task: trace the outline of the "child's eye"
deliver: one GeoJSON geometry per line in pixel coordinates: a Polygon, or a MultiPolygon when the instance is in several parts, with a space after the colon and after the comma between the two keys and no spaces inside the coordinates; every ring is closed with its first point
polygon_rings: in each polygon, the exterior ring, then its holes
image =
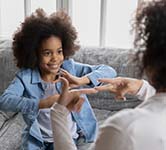
{"type": "Polygon", "coordinates": [[[58,54],[62,54],[63,52],[62,48],[61,50],[60,48],[58,51],[58,54]]]}
{"type": "Polygon", "coordinates": [[[44,51],[42,54],[44,55],[42,56],[51,56],[52,54],[52,53],[48,51],[44,51]]]}

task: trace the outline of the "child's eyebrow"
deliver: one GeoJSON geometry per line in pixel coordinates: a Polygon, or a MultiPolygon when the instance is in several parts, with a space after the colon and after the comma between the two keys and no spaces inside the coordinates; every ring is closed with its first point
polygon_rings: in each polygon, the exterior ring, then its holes
{"type": "Polygon", "coordinates": [[[42,51],[50,51],[52,49],[42,49],[42,51]]]}
{"type": "MultiPolygon", "coordinates": [[[[45,48],[47,49],[42,49],[42,51],[47,51],[48,50],[49,51],[53,49],[51,49],[45,48]]],[[[63,49],[62,48],[62,47],[60,47],[55,50],[63,49]]]]}
{"type": "Polygon", "coordinates": [[[62,49],[62,47],[58,47],[60,48],[56,48],[58,49],[62,49]]]}

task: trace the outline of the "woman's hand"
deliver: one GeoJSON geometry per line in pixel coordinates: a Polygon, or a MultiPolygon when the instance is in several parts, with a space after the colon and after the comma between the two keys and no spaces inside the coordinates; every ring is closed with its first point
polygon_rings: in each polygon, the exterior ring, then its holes
{"type": "Polygon", "coordinates": [[[61,76],[67,79],[69,83],[69,88],[71,88],[78,87],[82,85],[89,84],[90,83],[90,79],[89,81],[88,77],[85,76],[81,77],[77,77],[70,74],[70,73],[63,69],[61,69],[60,72],[61,76]]]}
{"type": "Polygon", "coordinates": [[[105,85],[97,87],[95,87],[96,90],[101,91],[108,91],[115,94],[116,95],[116,99],[123,99],[124,101],[125,97],[125,94],[129,94],[134,95],[138,92],[141,87],[143,83],[143,81],[141,80],[136,79],[132,78],[118,77],[117,78],[109,79],[99,79],[99,82],[106,83],[105,85]]]}
{"type": "Polygon", "coordinates": [[[82,105],[84,101],[84,100],[81,96],[81,94],[88,94],[97,93],[97,90],[93,89],[95,88],[79,89],[73,90],[69,90],[69,83],[67,79],[63,77],[60,77],[59,79],[63,84],[62,88],[62,92],[59,97],[57,101],[57,103],[58,103],[66,107],[71,111],[73,110],[76,111],[80,111],[82,105]]]}

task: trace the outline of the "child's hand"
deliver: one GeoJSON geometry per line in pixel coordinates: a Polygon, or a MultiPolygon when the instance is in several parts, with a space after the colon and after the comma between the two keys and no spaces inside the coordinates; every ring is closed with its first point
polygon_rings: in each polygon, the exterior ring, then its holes
{"type": "Polygon", "coordinates": [[[63,84],[62,89],[62,93],[61,93],[59,98],[57,102],[58,103],[66,107],[71,111],[72,110],[76,111],[80,111],[82,105],[84,101],[84,99],[79,95],[84,94],[98,93],[96,92],[98,91],[93,88],[85,89],[69,90],[69,84],[68,80],[63,77],[60,77],[59,80],[62,81],[63,84]]]}
{"type": "Polygon", "coordinates": [[[144,81],[132,78],[128,78],[118,77],[117,78],[109,79],[99,79],[99,82],[107,83],[107,84],[102,86],[96,87],[95,88],[96,90],[101,91],[108,91],[115,94],[116,95],[116,99],[122,99],[124,100],[125,98],[125,94],[132,94],[132,95],[136,94],[141,87],[143,82],[144,81]]]}
{"type": "Polygon", "coordinates": [[[69,88],[80,87],[78,86],[84,85],[90,83],[90,81],[86,76],[82,77],[77,77],[70,74],[70,73],[63,69],[61,69],[60,73],[62,77],[66,78],[68,80],[69,84],[69,88]]]}

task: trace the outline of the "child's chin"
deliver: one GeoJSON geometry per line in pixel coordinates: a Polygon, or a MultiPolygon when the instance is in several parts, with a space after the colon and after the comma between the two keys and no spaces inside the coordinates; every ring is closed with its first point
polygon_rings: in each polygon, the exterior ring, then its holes
{"type": "Polygon", "coordinates": [[[50,71],[51,73],[56,75],[57,73],[58,75],[59,70],[60,69],[56,70],[52,70],[50,71]]]}

